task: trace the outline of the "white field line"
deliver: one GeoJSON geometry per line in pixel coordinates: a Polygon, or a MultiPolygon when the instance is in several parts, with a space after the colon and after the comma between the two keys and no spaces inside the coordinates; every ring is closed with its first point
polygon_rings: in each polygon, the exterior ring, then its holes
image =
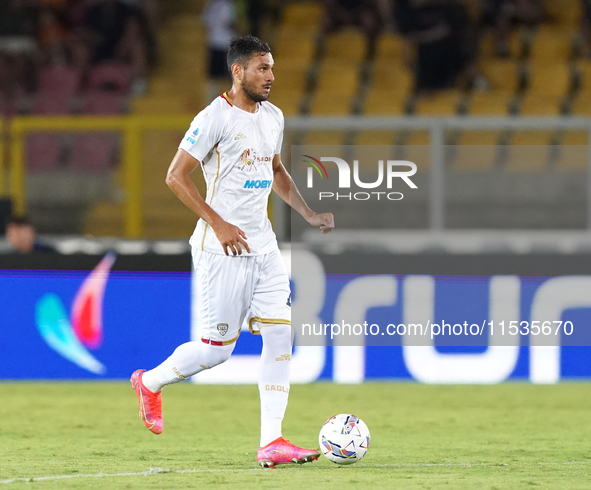
{"type": "MultiPolygon", "coordinates": [[[[159,468],[150,468],[149,470],[141,472],[107,473],[89,474],[81,474],[46,476],[27,478],[17,478],[0,480],[0,484],[9,484],[19,482],[26,482],[30,483],[35,482],[63,480],[79,478],[107,478],[137,476],[148,476],[162,474],[180,474],[189,473],[193,474],[249,472],[272,471],[264,468],[238,469],[190,469],[170,470],[159,468]]],[[[514,467],[525,466],[566,465],[591,465],[591,461],[572,461],[568,462],[509,463],[413,463],[389,464],[358,464],[357,467],[364,468],[394,468],[417,467],[485,467],[510,466],[514,467]]],[[[287,469],[295,469],[298,467],[290,466],[286,468],[282,468],[283,472],[287,469]]]]}

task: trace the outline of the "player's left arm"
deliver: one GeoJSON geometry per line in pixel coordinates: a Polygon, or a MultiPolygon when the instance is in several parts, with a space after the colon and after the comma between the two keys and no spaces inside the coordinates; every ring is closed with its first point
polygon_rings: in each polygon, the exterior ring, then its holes
{"type": "Polygon", "coordinates": [[[273,189],[283,200],[300,214],[311,225],[320,228],[321,233],[328,233],[334,229],[334,217],[332,213],[316,213],[310,209],[301,195],[291,177],[282,163],[280,154],[276,154],[273,159],[273,170],[274,174],[273,189]]]}

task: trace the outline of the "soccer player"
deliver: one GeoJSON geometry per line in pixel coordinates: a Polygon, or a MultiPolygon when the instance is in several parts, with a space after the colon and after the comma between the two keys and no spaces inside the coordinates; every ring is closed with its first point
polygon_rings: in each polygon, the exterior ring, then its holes
{"type": "Polygon", "coordinates": [[[139,400],[140,416],[148,429],[157,434],[163,431],[161,391],[165,385],[177,382],[222,363],[230,357],[243,324],[247,323],[252,333],[261,334],[263,343],[259,381],[261,408],[261,433],[257,461],[262,467],[274,467],[279,464],[311,462],[319,458],[319,451],[295,446],[282,437],[281,426],[288,400],[291,351],[291,299],[289,281],[267,213],[268,198],[272,189],[311,224],[325,234],[335,227],[332,213],[315,214],[306,204],[283,165],[280,156],[285,121],[281,111],[268,101],[273,80],[273,59],[269,46],[251,35],[232,40],[226,59],[234,81],[231,90],[218,97],[193,120],[168,170],[166,182],[180,200],[200,217],[190,241],[196,282],[197,322],[201,338],[178,347],[168,359],[150,371],[136,370],[130,380],[139,400]],[[204,200],[189,177],[199,165],[202,169],[207,185],[207,194],[204,200]]]}

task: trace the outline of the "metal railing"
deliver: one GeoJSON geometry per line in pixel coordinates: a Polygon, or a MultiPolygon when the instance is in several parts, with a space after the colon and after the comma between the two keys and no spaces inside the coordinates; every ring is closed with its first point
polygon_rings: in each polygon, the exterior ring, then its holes
{"type": "MultiPolygon", "coordinates": [[[[125,191],[125,236],[130,238],[143,237],[143,216],[141,203],[142,189],[142,133],[147,130],[166,130],[183,131],[188,128],[192,116],[188,115],[166,116],[80,117],[76,116],[56,117],[23,116],[14,118],[9,123],[10,145],[9,176],[0,171],[0,189],[6,194],[6,182],[17,213],[24,213],[26,209],[26,171],[25,140],[27,132],[94,131],[119,131],[123,134],[122,163],[125,191]]],[[[430,132],[431,156],[429,218],[429,227],[433,230],[442,230],[445,226],[445,156],[443,151],[445,130],[569,130],[588,131],[591,140],[591,118],[581,117],[442,117],[438,118],[418,117],[369,117],[361,116],[339,117],[319,117],[297,116],[285,118],[286,131],[314,131],[318,132],[341,130],[425,130],[430,132]]],[[[587,224],[591,229],[591,144],[589,150],[589,170],[587,174],[587,224]]],[[[0,140],[0,168],[5,168],[2,164],[3,148],[0,140]]]]}

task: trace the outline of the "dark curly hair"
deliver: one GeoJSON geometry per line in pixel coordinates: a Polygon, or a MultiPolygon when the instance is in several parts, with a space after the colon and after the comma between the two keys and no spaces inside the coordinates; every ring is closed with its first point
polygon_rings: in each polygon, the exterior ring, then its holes
{"type": "Polygon", "coordinates": [[[251,35],[247,35],[240,37],[232,38],[227,54],[227,61],[228,69],[231,74],[231,67],[234,63],[238,63],[244,67],[248,64],[253,55],[260,54],[270,53],[271,49],[269,45],[256,37],[251,35]]]}

